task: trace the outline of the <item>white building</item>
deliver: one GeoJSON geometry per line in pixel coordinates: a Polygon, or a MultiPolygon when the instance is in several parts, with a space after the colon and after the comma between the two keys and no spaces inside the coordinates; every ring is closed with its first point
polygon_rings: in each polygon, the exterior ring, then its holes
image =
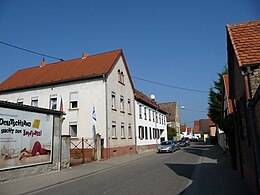
{"type": "Polygon", "coordinates": [[[116,50],[109,52],[89,56],[85,53],[80,58],[58,62],[57,63],[47,64],[43,61],[41,65],[17,71],[5,81],[0,84],[0,100],[22,103],[28,105],[54,109],[58,110],[62,109],[66,114],[62,125],[63,135],[71,135],[72,139],[77,139],[82,137],[89,138],[93,138],[94,133],[99,133],[103,141],[103,149],[102,153],[104,158],[109,158],[135,152],[134,111],[134,87],[122,50],[116,50]],[[96,123],[92,117],[93,109],[95,109],[96,117],[96,123]],[[95,130],[93,130],[93,124],[95,124],[95,130]]]}
{"type": "Polygon", "coordinates": [[[136,133],[136,144],[137,150],[138,152],[142,152],[150,150],[153,150],[157,148],[157,145],[161,143],[161,141],[168,140],[167,137],[167,129],[166,112],[159,107],[154,100],[152,100],[148,97],[139,91],[135,90],[135,103],[136,133]]]}

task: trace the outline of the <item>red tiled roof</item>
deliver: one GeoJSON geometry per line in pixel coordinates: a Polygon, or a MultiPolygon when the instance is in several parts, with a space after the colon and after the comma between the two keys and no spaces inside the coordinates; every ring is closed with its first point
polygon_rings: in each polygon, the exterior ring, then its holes
{"type": "MultiPolygon", "coordinates": [[[[125,62],[122,50],[115,50],[113,51],[107,52],[90,56],[84,58],[80,58],[64,61],[48,64],[44,66],[37,66],[21,70],[19,70],[16,72],[6,80],[0,84],[0,91],[18,89],[39,86],[58,83],[67,81],[71,81],[84,78],[89,78],[97,76],[106,75],[109,73],[120,56],[121,54],[125,62]]],[[[126,67],[128,74],[130,73],[126,67]]],[[[133,84],[131,80],[132,88],[133,84]]]]}
{"type": "Polygon", "coordinates": [[[180,125],[180,132],[185,132],[187,128],[187,126],[185,125],[180,125]]]}
{"type": "Polygon", "coordinates": [[[188,127],[187,129],[187,133],[190,134],[192,132],[192,128],[188,127]]]}
{"type": "Polygon", "coordinates": [[[257,21],[253,21],[237,24],[231,25],[227,25],[227,31],[234,49],[240,67],[243,66],[256,64],[260,64],[260,20],[255,20],[257,21]]]}
{"type": "Polygon", "coordinates": [[[155,100],[150,99],[148,96],[139,91],[135,89],[135,99],[142,102],[143,103],[155,109],[157,109],[162,112],[162,113],[167,114],[167,113],[164,109],[160,108],[158,104],[155,101],[155,100]]]}
{"type": "Polygon", "coordinates": [[[199,126],[199,120],[195,121],[194,120],[194,124],[193,128],[194,134],[199,134],[200,133],[199,126]]]}
{"type": "Polygon", "coordinates": [[[223,79],[225,92],[228,104],[228,109],[229,113],[233,113],[233,108],[231,99],[229,99],[229,80],[228,75],[223,75],[223,79]]]}

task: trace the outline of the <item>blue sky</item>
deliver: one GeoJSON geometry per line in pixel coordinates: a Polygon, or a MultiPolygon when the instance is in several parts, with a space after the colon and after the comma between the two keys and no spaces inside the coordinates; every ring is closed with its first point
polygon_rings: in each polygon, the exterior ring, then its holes
{"type": "MultiPolygon", "coordinates": [[[[129,1],[115,0],[76,0],[72,1],[50,0],[41,1],[29,0],[20,1],[8,0],[0,0],[0,41],[4,42],[66,60],[81,57],[82,52],[87,52],[91,55],[122,48],[132,76],[172,86],[200,90],[207,92],[217,78],[217,73],[222,71],[227,61],[226,40],[226,32],[225,25],[260,19],[260,0],[184,0],[180,1],[168,0],[133,0],[129,1]]],[[[207,118],[208,98],[208,93],[192,92],[155,84],[133,78],[135,87],[147,95],[155,94],[157,102],[163,102],[177,101],[179,106],[184,105],[186,109],[181,111],[181,122],[193,127],[193,120],[207,118]]],[[[0,83],[6,79],[17,70],[33,66],[39,65],[42,57],[0,44],[0,83]]],[[[58,60],[45,58],[47,64],[58,60]]]]}

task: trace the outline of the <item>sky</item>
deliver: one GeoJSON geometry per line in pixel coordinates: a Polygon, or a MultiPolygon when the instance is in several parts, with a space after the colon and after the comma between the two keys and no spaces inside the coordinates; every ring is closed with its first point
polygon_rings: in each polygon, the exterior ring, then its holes
{"type": "MultiPolygon", "coordinates": [[[[76,0],[70,1],[54,0],[46,0],[42,1],[32,0],[17,1],[13,0],[0,0],[0,41],[47,55],[67,60],[81,57],[82,53],[86,52],[90,55],[119,49],[123,50],[134,84],[135,88],[149,96],[154,94],[157,102],[177,102],[179,106],[181,123],[193,128],[193,121],[207,118],[208,102],[208,91],[213,85],[213,81],[218,79],[217,73],[222,72],[227,61],[226,32],[226,24],[233,24],[260,19],[260,0],[254,0],[172,0],[92,0],[76,0]]],[[[2,82],[18,70],[39,65],[43,57],[35,54],[16,49],[0,43],[0,82],[2,82]]],[[[57,62],[58,60],[45,57],[47,63],[57,62]]]]}

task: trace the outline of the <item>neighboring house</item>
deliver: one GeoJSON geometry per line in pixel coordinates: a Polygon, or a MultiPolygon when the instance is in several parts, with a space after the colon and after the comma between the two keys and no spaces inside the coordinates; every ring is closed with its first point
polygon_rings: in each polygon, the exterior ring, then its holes
{"type": "Polygon", "coordinates": [[[167,116],[166,114],[167,121],[167,125],[174,128],[176,131],[176,139],[179,140],[180,140],[181,135],[180,134],[180,116],[178,107],[178,103],[176,102],[169,102],[165,103],[159,103],[159,105],[163,110],[167,111],[167,116]]]}
{"type": "Polygon", "coordinates": [[[122,49],[89,56],[85,53],[80,58],[48,64],[43,61],[41,65],[17,71],[6,80],[0,84],[0,99],[13,102],[57,110],[63,110],[66,114],[62,125],[63,135],[71,135],[72,140],[83,138],[93,138],[96,133],[101,134],[103,148],[102,153],[105,159],[135,152],[134,111],[134,87],[126,62],[122,49]]]}
{"type": "Polygon", "coordinates": [[[180,136],[181,139],[185,137],[189,137],[190,139],[194,137],[193,136],[192,128],[188,127],[185,125],[180,125],[180,130],[181,138],[180,136]]]}
{"type": "Polygon", "coordinates": [[[244,177],[251,188],[256,194],[260,194],[259,184],[260,178],[260,126],[260,94],[259,96],[260,91],[259,87],[260,81],[260,20],[259,20],[226,26],[227,32],[228,69],[229,81],[229,93],[233,108],[236,123],[235,125],[237,149],[237,163],[241,176],[244,177]]]}
{"type": "Polygon", "coordinates": [[[199,122],[199,129],[201,136],[201,140],[205,142],[209,142],[210,132],[209,124],[209,120],[207,119],[200,119],[199,122]]]}
{"type": "Polygon", "coordinates": [[[215,123],[214,123],[210,117],[208,117],[209,131],[209,135],[211,144],[217,144],[217,127],[215,123]]]}
{"type": "MultiPolygon", "coordinates": [[[[222,121],[224,121],[232,112],[233,114],[233,108],[231,99],[229,99],[229,84],[228,75],[223,75],[223,80],[222,97],[222,121]]],[[[222,147],[224,151],[227,149],[229,149],[228,143],[228,139],[226,134],[223,130],[219,129],[218,128],[217,134],[218,140],[218,144],[222,147]]],[[[232,130],[230,129],[226,130],[229,132],[232,132],[232,130]]]]}
{"type": "Polygon", "coordinates": [[[194,121],[193,132],[193,136],[198,139],[201,140],[201,135],[200,131],[199,120],[195,120],[197,121],[194,121]]]}
{"type": "Polygon", "coordinates": [[[136,141],[137,151],[140,152],[157,149],[157,145],[161,143],[161,141],[166,141],[168,140],[167,135],[167,127],[166,114],[167,112],[160,108],[156,102],[141,92],[137,90],[135,90],[135,113],[136,125],[135,130],[136,128],[136,141]]]}

